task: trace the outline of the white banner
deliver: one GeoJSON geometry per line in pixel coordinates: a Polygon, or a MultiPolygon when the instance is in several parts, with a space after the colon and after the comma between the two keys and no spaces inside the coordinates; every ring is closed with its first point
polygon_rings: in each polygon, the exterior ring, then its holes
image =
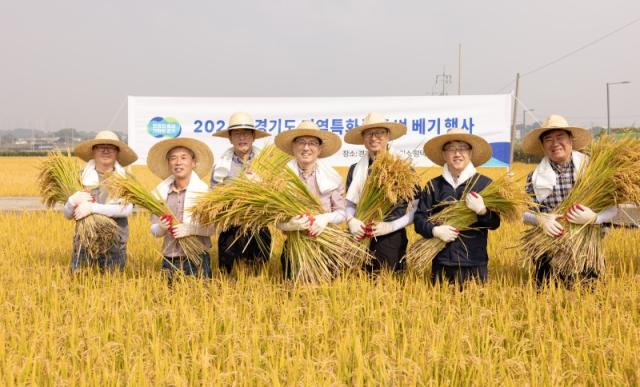
{"type": "MultiPolygon", "coordinates": [[[[210,136],[215,132],[226,128],[228,119],[234,112],[241,111],[251,113],[256,120],[256,125],[273,135],[255,142],[259,148],[270,142],[279,132],[292,129],[303,120],[312,120],[321,128],[343,136],[348,130],[362,124],[363,118],[370,112],[381,112],[388,120],[404,123],[408,134],[392,142],[395,150],[412,156],[417,167],[434,165],[423,155],[423,144],[429,139],[457,127],[482,137],[490,143],[493,149],[493,158],[484,166],[507,166],[509,162],[511,103],[511,95],[484,95],[477,96],[361,97],[309,98],[227,98],[173,97],[128,97],[128,142],[139,156],[137,163],[145,163],[148,151],[153,144],[163,139],[181,136],[199,139],[210,146],[215,156],[223,153],[230,145],[227,139],[210,136]]],[[[342,150],[327,159],[332,166],[348,166],[356,162],[364,153],[363,145],[351,145],[343,142],[342,150]]]]}

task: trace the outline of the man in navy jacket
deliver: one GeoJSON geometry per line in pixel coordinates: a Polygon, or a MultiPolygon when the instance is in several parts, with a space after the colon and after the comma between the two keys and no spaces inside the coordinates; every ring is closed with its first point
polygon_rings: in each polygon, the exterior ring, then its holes
{"type": "Polygon", "coordinates": [[[498,214],[487,209],[482,198],[478,193],[491,183],[491,179],[477,173],[474,165],[480,165],[489,160],[492,154],[491,147],[484,139],[460,129],[451,129],[448,133],[434,138],[427,142],[424,147],[425,155],[436,164],[443,166],[443,174],[429,181],[421,194],[414,222],[416,232],[425,238],[438,238],[447,243],[445,248],[437,254],[432,263],[432,283],[444,280],[461,284],[470,279],[477,279],[482,282],[487,281],[488,273],[487,235],[489,230],[497,229],[500,225],[500,219],[498,214]],[[441,225],[430,222],[428,218],[446,208],[446,202],[464,200],[467,207],[477,214],[477,222],[468,230],[461,232],[451,225],[441,225]]]}

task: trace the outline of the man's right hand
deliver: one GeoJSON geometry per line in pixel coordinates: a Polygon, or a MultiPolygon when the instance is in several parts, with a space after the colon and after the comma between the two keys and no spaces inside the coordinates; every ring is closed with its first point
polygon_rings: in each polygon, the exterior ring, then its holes
{"type": "Polygon", "coordinates": [[[539,224],[547,235],[553,237],[558,237],[564,234],[564,229],[562,225],[557,221],[558,215],[554,214],[541,213],[536,216],[539,224]]]}
{"type": "Polygon", "coordinates": [[[459,234],[459,230],[453,226],[447,225],[443,225],[439,226],[435,226],[432,230],[432,234],[437,238],[445,242],[445,243],[449,243],[453,241],[457,238],[459,234]]]}

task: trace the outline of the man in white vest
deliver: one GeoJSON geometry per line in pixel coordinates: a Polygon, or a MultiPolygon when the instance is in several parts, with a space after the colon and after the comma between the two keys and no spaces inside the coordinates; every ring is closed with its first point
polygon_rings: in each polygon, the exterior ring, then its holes
{"type": "MultiPolygon", "coordinates": [[[[539,206],[539,214],[529,211],[524,214],[524,222],[531,225],[539,224],[547,235],[554,237],[564,234],[564,228],[557,220],[562,214],[555,213],[556,207],[564,201],[575,184],[578,173],[588,163],[588,156],[578,151],[588,145],[592,139],[591,133],[587,129],[571,126],[567,123],[566,119],[558,115],[552,115],[547,118],[542,126],[529,132],[523,141],[523,151],[531,155],[544,156],[534,171],[527,176],[526,190],[539,206]]],[[[592,223],[599,224],[611,222],[617,213],[617,207],[611,207],[598,213],[583,205],[575,202],[566,216],[566,220],[575,224],[583,224],[592,223]]],[[[536,283],[540,286],[550,279],[554,274],[548,257],[544,256],[535,263],[535,275],[536,283]]],[[[586,278],[595,278],[600,273],[588,272],[581,275],[586,278]]],[[[558,278],[565,282],[571,282],[570,278],[558,278]]]]}
{"type": "MultiPolygon", "coordinates": [[[[210,181],[211,188],[215,189],[216,185],[221,184],[239,175],[255,156],[259,153],[260,149],[253,145],[256,139],[267,137],[269,133],[256,128],[254,119],[249,113],[237,112],[230,117],[228,127],[221,131],[216,132],[213,136],[228,139],[232,146],[225,151],[215,164],[210,181]]],[[[252,264],[262,265],[269,259],[269,249],[263,247],[271,245],[271,236],[268,228],[262,229],[258,235],[243,235],[236,240],[239,227],[233,227],[221,232],[218,238],[218,245],[219,269],[231,274],[235,260],[242,260],[252,264]]]]}

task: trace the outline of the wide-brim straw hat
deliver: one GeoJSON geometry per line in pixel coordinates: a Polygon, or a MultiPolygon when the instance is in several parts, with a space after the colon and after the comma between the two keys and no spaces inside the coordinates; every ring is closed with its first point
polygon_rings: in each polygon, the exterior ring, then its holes
{"type": "Polygon", "coordinates": [[[322,130],[314,123],[310,121],[303,121],[294,129],[282,132],[277,135],[274,140],[275,144],[279,149],[288,154],[293,155],[293,142],[297,137],[308,136],[315,137],[321,140],[322,143],[320,149],[319,158],[323,158],[328,157],[336,153],[341,147],[341,141],[339,136],[331,132],[322,130]]]}
{"type": "Polygon", "coordinates": [[[196,164],[194,170],[198,176],[203,177],[209,172],[213,164],[214,157],[212,152],[208,146],[203,142],[192,138],[175,138],[171,139],[166,139],[153,145],[149,151],[147,157],[147,165],[151,172],[160,178],[164,179],[171,175],[171,172],[168,165],[167,155],[173,148],[180,147],[188,148],[195,154],[196,164]]]}
{"type": "Polygon", "coordinates": [[[271,135],[271,134],[260,129],[256,128],[254,119],[252,115],[248,113],[242,112],[238,112],[231,115],[228,126],[223,130],[217,132],[212,135],[216,137],[229,138],[230,131],[236,129],[244,129],[253,130],[256,139],[267,137],[271,135]]]}
{"type": "Polygon", "coordinates": [[[362,125],[349,130],[344,137],[345,142],[349,144],[362,145],[363,143],[363,136],[362,134],[365,130],[373,128],[385,128],[389,130],[389,140],[394,140],[406,134],[407,130],[406,126],[399,123],[387,121],[381,113],[372,112],[367,115],[364,120],[362,125]]]}
{"type": "Polygon", "coordinates": [[[592,140],[592,136],[589,130],[578,127],[570,126],[565,118],[559,115],[550,115],[544,122],[542,126],[531,131],[527,134],[523,140],[522,147],[523,151],[528,154],[542,156],[544,155],[544,151],[540,137],[544,132],[556,129],[563,130],[571,133],[573,138],[573,149],[579,150],[587,146],[592,140]]]}
{"type": "Polygon", "coordinates": [[[425,155],[433,162],[438,165],[443,166],[446,162],[443,156],[443,148],[446,143],[453,141],[459,141],[464,142],[470,145],[472,149],[471,160],[474,166],[480,166],[492,158],[492,149],[490,144],[480,136],[474,135],[462,129],[456,128],[452,128],[447,133],[435,137],[426,142],[423,148],[425,155]]]}
{"type": "Polygon", "coordinates": [[[137,160],[138,156],[127,144],[120,140],[118,136],[113,131],[105,130],[97,133],[94,139],[83,141],[76,146],[74,152],[81,160],[88,161],[93,159],[93,147],[96,145],[100,145],[104,144],[113,145],[119,148],[117,159],[118,163],[122,166],[126,166],[131,164],[137,160]]]}

